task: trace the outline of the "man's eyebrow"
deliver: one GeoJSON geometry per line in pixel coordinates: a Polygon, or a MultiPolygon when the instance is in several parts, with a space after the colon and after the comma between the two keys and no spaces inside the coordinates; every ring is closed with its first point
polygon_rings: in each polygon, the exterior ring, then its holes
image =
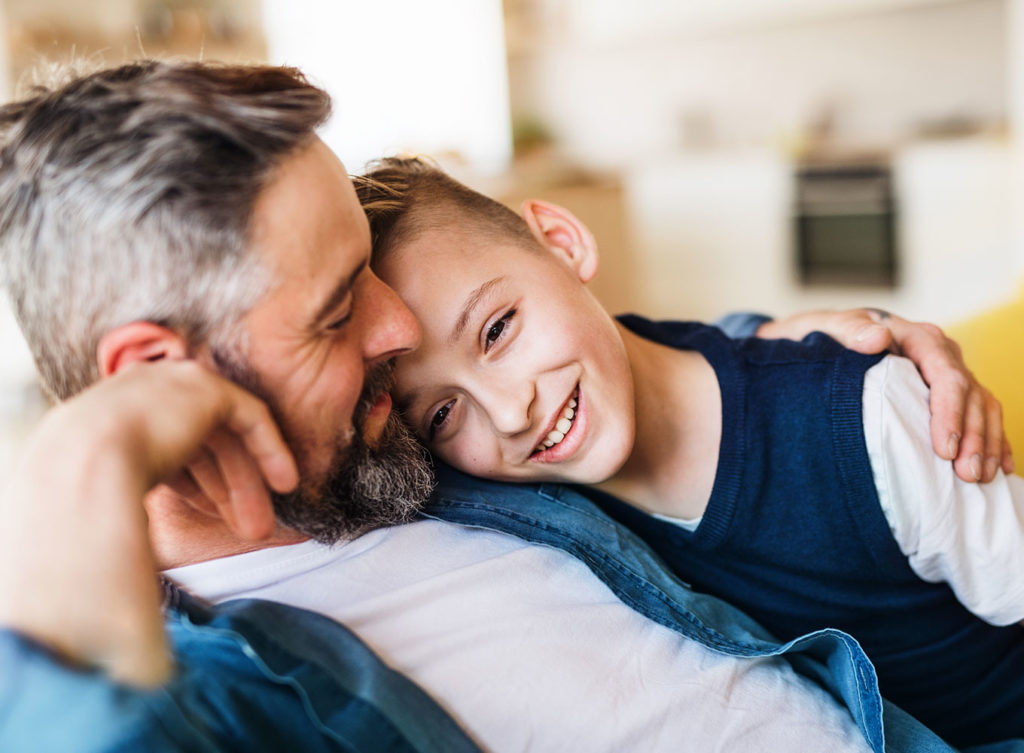
{"type": "Polygon", "coordinates": [[[474,309],[489,292],[496,286],[505,280],[505,276],[503,275],[483,283],[468,296],[457,320],[448,338],[448,343],[453,344],[462,337],[474,309]]]}
{"type": "Polygon", "coordinates": [[[357,278],[368,266],[368,259],[364,259],[347,277],[340,281],[321,306],[312,321],[311,327],[316,328],[335,312],[338,306],[349,294],[357,278]]]}

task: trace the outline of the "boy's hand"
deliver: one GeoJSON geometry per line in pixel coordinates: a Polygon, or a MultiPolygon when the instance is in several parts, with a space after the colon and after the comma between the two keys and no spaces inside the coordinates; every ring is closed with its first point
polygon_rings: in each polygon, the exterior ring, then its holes
{"type": "Polygon", "coordinates": [[[275,522],[266,485],[285,492],[298,482],[294,461],[264,405],[257,398],[189,361],[134,364],[51,411],[37,427],[0,500],[0,625],[15,629],[47,645],[69,661],[102,668],[116,681],[153,686],[166,680],[172,670],[160,613],[160,596],[142,499],[148,490],[189,462],[202,447],[222,470],[232,489],[220,514],[238,535],[249,539],[268,536],[275,522]]]}
{"type": "Polygon", "coordinates": [[[801,339],[812,331],[822,331],[849,348],[865,353],[875,353],[887,348],[913,361],[930,389],[931,433],[934,450],[939,456],[953,461],[956,474],[965,481],[991,481],[999,467],[1011,474],[1014,467],[1010,446],[1003,430],[1001,405],[994,396],[974,378],[964,362],[959,346],[933,324],[912,322],[877,309],[866,308],[841,312],[827,311],[808,312],[762,325],[757,332],[758,337],[801,339]]]}

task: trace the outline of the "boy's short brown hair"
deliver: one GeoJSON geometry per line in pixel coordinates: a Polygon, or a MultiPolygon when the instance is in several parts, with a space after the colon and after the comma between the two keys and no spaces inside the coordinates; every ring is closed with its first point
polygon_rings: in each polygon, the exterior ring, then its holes
{"type": "Polygon", "coordinates": [[[432,161],[419,157],[396,157],[382,159],[370,164],[365,174],[353,177],[357,195],[369,220],[374,256],[378,258],[424,231],[457,225],[497,238],[501,237],[521,243],[526,247],[536,247],[536,241],[522,218],[506,206],[466,186],[448,175],[432,161]]]}

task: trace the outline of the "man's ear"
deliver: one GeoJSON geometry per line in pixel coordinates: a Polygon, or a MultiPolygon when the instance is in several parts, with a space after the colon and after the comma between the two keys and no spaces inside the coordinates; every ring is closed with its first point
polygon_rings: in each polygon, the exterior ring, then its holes
{"type": "Polygon", "coordinates": [[[597,243],[589,230],[583,223],[564,207],[537,199],[525,199],[521,206],[521,214],[534,236],[542,246],[550,250],[569,264],[583,283],[587,283],[596,275],[598,267],[597,243]]]}
{"type": "Polygon", "coordinates": [[[184,340],[179,334],[165,327],[148,322],[140,321],[118,327],[104,334],[97,347],[97,359],[101,376],[106,377],[114,374],[129,364],[144,361],[155,361],[164,359],[180,360],[188,357],[188,349],[184,340]]]}

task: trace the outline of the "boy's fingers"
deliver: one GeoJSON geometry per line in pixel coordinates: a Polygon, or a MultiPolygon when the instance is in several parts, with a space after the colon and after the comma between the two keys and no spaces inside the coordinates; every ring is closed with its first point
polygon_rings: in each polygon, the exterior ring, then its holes
{"type": "Polygon", "coordinates": [[[968,387],[966,380],[954,379],[938,379],[929,384],[930,394],[929,404],[931,413],[930,432],[934,451],[941,457],[948,460],[954,460],[960,456],[963,443],[965,418],[968,407],[968,387]]]}
{"type": "Polygon", "coordinates": [[[983,398],[977,390],[968,389],[963,399],[965,401],[962,418],[962,437],[954,462],[954,469],[960,478],[969,482],[977,482],[983,480],[985,472],[986,426],[987,422],[983,398]]]}
{"type": "Polygon", "coordinates": [[[985,389],[983,399],[986,414],[985,461],[983,476],[983,481],[988,482],[995,478],[997,471],[1001,468],[1004,456],[1004,445],[1009,445],[1004,435],[1002,409],[1001,404],[985,389]]]}
{"type": "Polygon", "coordinates": [[[852,312],[858,315],[847,324],[846,329],[849,333],[842,344],[846,347],[865,354],[879,353],[891,347],[893,339],[892,331],[883,324],[875,322],[866,313],[852,312]]]}

